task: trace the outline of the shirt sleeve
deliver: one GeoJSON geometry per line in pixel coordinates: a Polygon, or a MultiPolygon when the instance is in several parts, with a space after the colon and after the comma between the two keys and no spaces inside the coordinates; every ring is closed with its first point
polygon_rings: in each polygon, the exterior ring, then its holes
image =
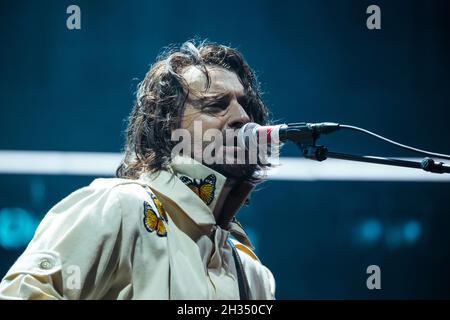
{"type": "Polygon", "coordinates": [[[57,204],[45,215],[29,245],[7,273],[0,284],[0,299],[98,299],[106,291],[117,264],[120,246],[119,241],[122,219],[122,210],[120,201],[114,188],[101,188],[89,186],[78,190],[67,197],[57,204]]]}
{"type": "Polygon", "coordinates": [[[275,279],[272,273],[266,266],[262,266],[265,274],[264,280],[265,284],[266,298],[269,300],[275,300],[276,298],[275,294],[276,288],[276,284],[275,279]]]}

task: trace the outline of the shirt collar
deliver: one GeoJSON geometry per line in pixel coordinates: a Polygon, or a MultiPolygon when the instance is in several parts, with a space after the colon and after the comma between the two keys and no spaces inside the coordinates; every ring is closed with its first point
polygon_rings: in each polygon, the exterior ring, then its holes
{"type": "MultiPolygon", "coordinates": [[[[161,201],[169,202],[169,205],[179,208],[187,216],[198,226],[210,230],[214,225],[218,225],[223,228],[228,230],[240,241],[247,245],[252,246],[245,232],[240,224],[235,220],[235,215],[245,202],[248,196],[254,187],[254,184],[246,182],[239,182],[229,179],[212,169],[189,157],[181,156],[175,156],[167,170],[163,170],[153,173],[143,173],[139,179],[147,185],[155,192],[157,196],[163,198],[161,201]]],[[[186,226],[190,230],[194,230],[186,226]]]]}

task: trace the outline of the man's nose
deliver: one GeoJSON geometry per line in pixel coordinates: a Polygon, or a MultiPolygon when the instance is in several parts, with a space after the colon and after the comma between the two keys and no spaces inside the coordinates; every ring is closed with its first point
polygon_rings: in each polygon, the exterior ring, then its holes
{"type": "Polygon", "coordinates": [[[228,120],[228,127],[235,129],[239,129],[240,128],[247,123],[251,122],[250,118],[244,108],[238,103],[234,103],[229,107],[230,109],[230,116],[228,120]]]}

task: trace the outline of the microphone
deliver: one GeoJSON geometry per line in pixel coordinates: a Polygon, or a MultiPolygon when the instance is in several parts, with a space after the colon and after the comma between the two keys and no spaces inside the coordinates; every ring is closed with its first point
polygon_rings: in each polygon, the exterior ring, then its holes
{"type": "Polygon", "coordinates": [[[237,138],[239,146],[248,150],[252,146],[254,147],[259,145],[272,144],[276,145],[286,141],[291,141],[297,144],[317,139],[322,134],[327,134],[339,130],[341,126],[337,123],[328,122],[316,123],[312,123],[300,122],[302,123],[282,124],[280,125],[264,126],[254,123],[248,123],[239,129],[237,138]]]}

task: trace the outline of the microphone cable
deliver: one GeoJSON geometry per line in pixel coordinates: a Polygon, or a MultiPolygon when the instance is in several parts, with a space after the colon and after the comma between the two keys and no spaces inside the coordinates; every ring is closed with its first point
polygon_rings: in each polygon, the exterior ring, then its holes
{"type": "Polygon", "coordinates": [[[348,125],[339,124],[339,128],[350,130],[369,135],[396,146],[404,149],[410,151],[425,155],[432,157],[440,158],[450,160],[450,155],[443,154],[439,153],[430,152],[399,143],[395,141],[389,139],[377,134],[365,129],[359,127],[348,125]]]}

